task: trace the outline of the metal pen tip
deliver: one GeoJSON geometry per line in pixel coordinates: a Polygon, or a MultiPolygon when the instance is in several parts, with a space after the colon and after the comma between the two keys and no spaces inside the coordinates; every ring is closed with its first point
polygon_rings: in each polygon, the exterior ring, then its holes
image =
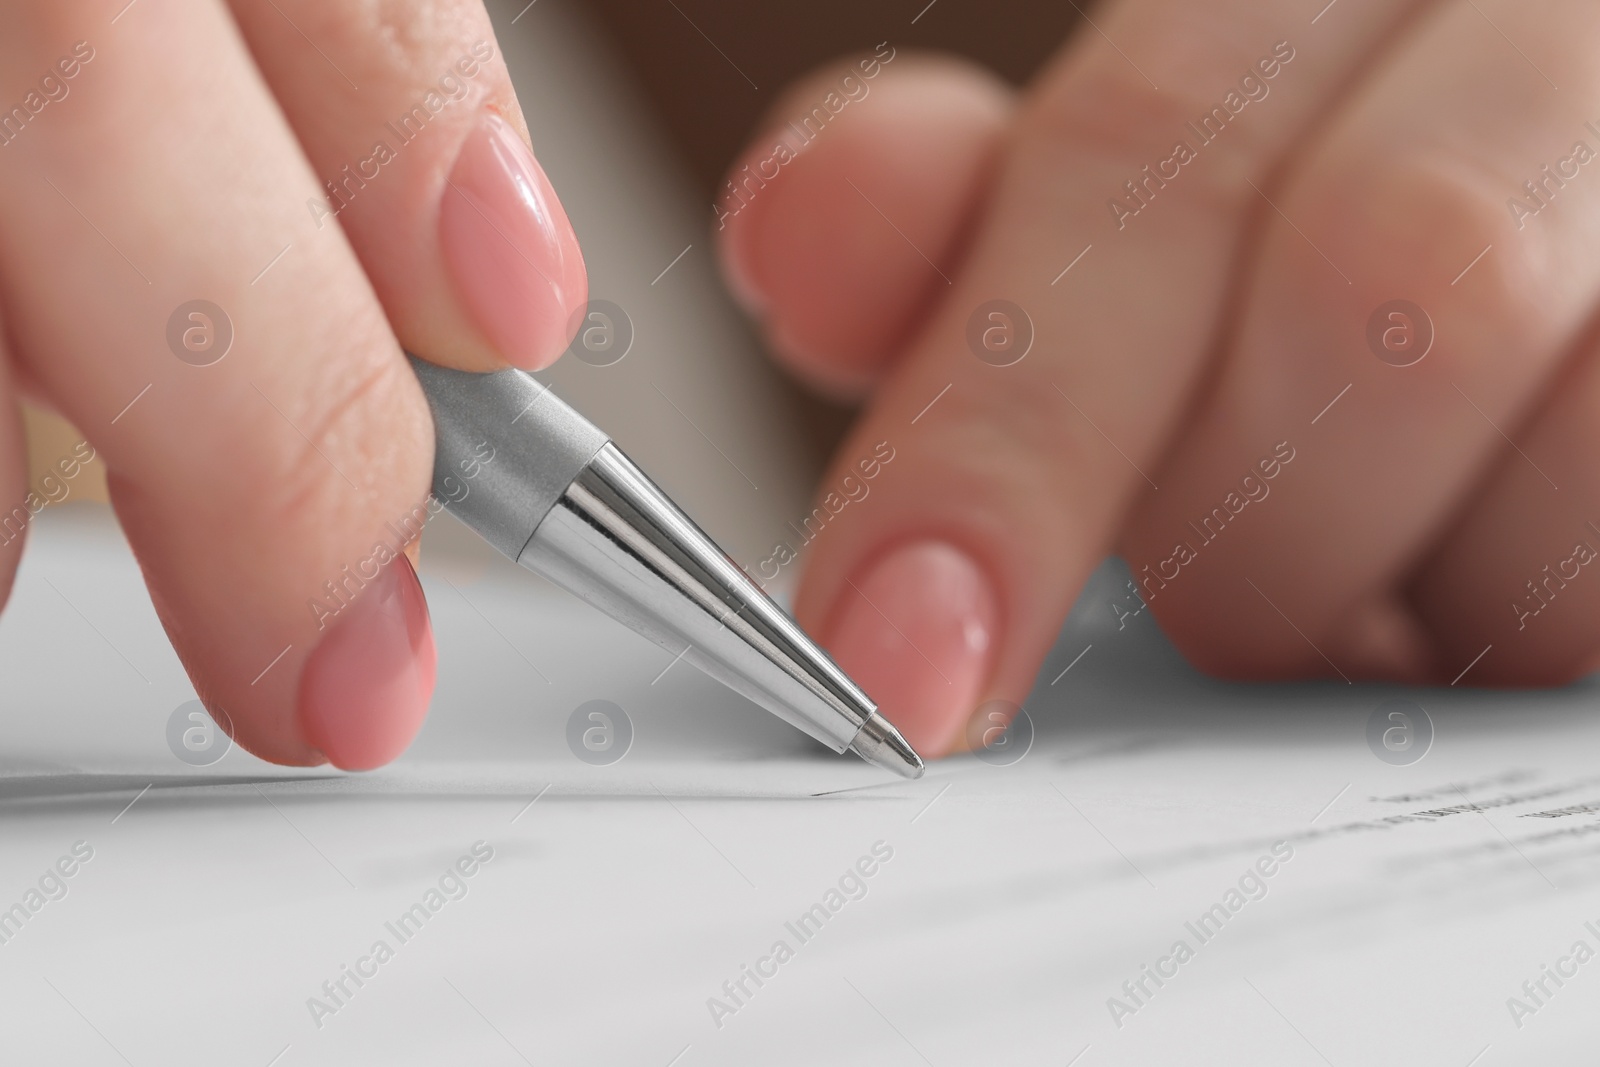
{"type": "Polygon", "coordinates": [[[925,769],[924,763],[900,732],[875,710],[851,743],[850,749],[870,764],[889,770],[907,779],[917,779],[923,776],[925,769]]]}
{"type": "Polygon", "coordinates": [[[911,779],[923,775],[923,762],[902,736],[878,714],[874,703],[762,588],[600,431],[531,376],[515,369],[481,375],[434,366],[413,357],[412,364],[429,402],[436,429],[435,490],[452,512],[504,554],[569,591],[682,659],[838,752],[851,749],[869,762],[911,779]],[[470,491],[457,472],[473,471],[470,491]],[[536,417],[521,419],[537,405],[536,417]]]}

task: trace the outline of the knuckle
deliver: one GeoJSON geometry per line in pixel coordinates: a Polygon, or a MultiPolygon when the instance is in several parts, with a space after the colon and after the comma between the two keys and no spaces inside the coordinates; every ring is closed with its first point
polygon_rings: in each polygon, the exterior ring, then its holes
{"type": "MultiPolygon", "coordinates": [[[[326,3],[321,0],[297,0],[289,7],[297,24],[346,68],[348,75],[364,86],[371,85],[383,96],[412,93],[420,86],[427,86],[442,97],[471,92],[473,82],[482,80],[482,68],[496,54],[495,37],[481,3],[462,0],[370,0],[358,3],[326,3]]],[[[264,19],[281,19],[270,7],[259,16],[264,19]]]]}
{"type": "Polygon", "coordinates": [[[399,475],[413,448],[392,446],[396,439],[421,441],[420,427],[415,435],[405,432],[420,401],[403,360],[375,350],[372,357],[323,361],[311,380],[298,388],[298,401],[287,402],[268,397],[276,411],[265,416],[280,423],[274,430],[285,447],[265,451],[269,457],[256,473],[263,488],[264,509],[280,528],[303,527],[315,532],[348,518],[355,522],[410,480],[399,475]]]}
{"type": "MultiPolygon", "coordinates": [[[[1504,181],[1460,161],[1420,160],[1311,171],[1286,200],[1286,211],[1349,277],[1357,309],[1368,311],[1396,298],[1412,299],[1436,315],[1446,311],[1465,355],[1551,339],[1549,251],[1529,241],[1511,240],[1504,181]],[[1454,285],[1468,260],[1491,243],[1494,251],[1474,265],[1470,287],[1454,285]]],[[[1307,293],[1328,291],[1329,265],[1282,219],[1276,221],[1276,265],[1291,285],[1307,293]]],[[[1437,363],[1418,364],[1421,376],[1437,373],[1437,363]]]]}
{"type": "MultiPolygon", "coordinates": [[[[1030,380],[1014,389],[965,389],[951,393],[952,413],[940,423],[941,432],[922,446],[949,485],[958,486],[981,506],[969,509],[968,521],[990,528],[994,544],[1018,543],[1029,553],[1057,553],[1062,545],[1093,545],[1107,516],[1118,511],[1131,496],[1139,477],[1108,441],[1113,439],[1142,465],[1142,430],[1095,411],[1093,426],[1051,382],[1030,380]],[[1017,538],[1017,519],[1025,514],[1029,531],[1027,538],[1017,538]]],[[[1085,396],[1072,397],[1079,406],[1085,404],[1085,396]]]]}
{"type": "Polygon", "coordinates": [[[1245,181],[1270,167],[1273,148],[1261,138],[1259,123],[1239,122],[1217,100],[1178,85],[1159,92],[1125,65],[1097,65],[1035,96],[1019,115],[1018,153],[1035,155],[1034,165],[1057,174],[1080,170],[1086,165],[1104,170],[1110,182],[1105,196],[1136,210],[1151,198],[1226,217],[1241,215],[1253,194],[1245,181]]]}

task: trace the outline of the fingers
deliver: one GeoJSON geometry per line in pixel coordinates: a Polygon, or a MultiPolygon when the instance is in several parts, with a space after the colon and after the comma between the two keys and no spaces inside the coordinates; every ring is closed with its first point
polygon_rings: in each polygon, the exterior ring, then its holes
{"type": "MultiPolygon", "coordinates": [[[[1412,605],[1435,637],[1439,662],[1466,685],[1546,685],[1570,682],[1595,670],[1600,646],[1600,582],[1593,581],[1594,562],[1600,555],[1600,477],[1593,458],[1600,453],[1600,430],[1593,415],[1600,405],[1600,363],[1591,340],[1577,363],[1550,390],[1548,402],[1526,429],[1513,431],[1517,449],[1507,449],[1470,504],[1449,526],[1442,544],[1421,569],[1410,588],[1412,605]]],[[[1574,225],[1571,210],[1547,220],[1552,228],[1574,225]]]]}
{"type": "MultiPolygon", "coordinates": [[[[41,481],[40,488],[47,492],[35,492],[28,483],[27,446],[22,429],[20,408],[11,378],[10,364],[4,340],[0,335],[0,509],[0,567],[0,608],[4,607],[12,587],[28,531],[35,515],[48,505],[55,493],[49,490],[61,483],[54,476],[48,487],[41,481]]],[[[65,455],[61,462],[74,463],[77,457],[65,455]]],[[[47,467],[46,477],[57,474],[47,467]]]]}
{"type": "MultiPolygon", "coordinates": [[[[1600,257],[1591,238],[1600,222],[1600,194],[1574,183],[1522,230],[1507,205],[1580,137],[1593,141],[1583,99],[1600,85],[1592,44],[1600,37],[1600,14],[1589,4],[1565,2],[1547,6],[1519,35],[1520,56],[1490,24],[1520,10],[1507,3],[1452,4],[1435,13],[1343,110],[1313,154],[1297,163],[1285,187],[1265,189],[1275,205],[1244,302],[1237,340],[1217,387],[1133,522],[1126,551],[1165,630],[1195,662],[1215,672],[1256,677],[1384,672],[1449,680],[1480,650],[1411,648],[1408,662],[1393,662],[1365,623],[1445,524],[1538,399],[1590,314],[1600,281],[1600,257]],[[1416,365],[1397,367],[1382,343],[1385,329],[1396,342],[1412,329],[1435,334],[1431,350],[1416,365]],[[1432,328],[1415,310],[1393,319],[1380,308],[1398,298],[1424,307],[1432,328]],[[1294,453],[1292,464],[1260,468],[1280,448],[1294,453]],[[1539,71],[1564,84],[1558,95],[1539,71]],[[1367,335],[1377,312],[1377,342],[1367,335]]],[[[1559,525],[1530,527],[1553,538],[1559,525]]]]}
{"type": "Polygon", "coordinates": [[[0,148],[0,295],[17,359],[54,405],[82,429],[107,463],[112,499],[151,589],[156,608],[203,699],[248,749],[278,762],[372,766],[395,756],[415,732],[432,689],[433,647],[419,587],[398,550],[415,535],[417,509],[430,481],[431,431],[425,402],[350,247],[336,228],[317,230],[304,205],[320,188],[221,4],[143,0],[111,23],[71,6],[9,5],[0,37],[0,99],[20,99],[45,71],[67,87],[0,148]]]}
{"type": "Polygon", "coordinates": [[[1014,94],[990,74],[963,62],[905,54],[884,45],[876,53],[831,65],[789,89],[732,170],[718,203],[718,234],[725,271],[735,291],[760,316],[777,354],[796,374],[825,392],[848,397],[863,395],[904,347],[915,327],[958,272],[961,246],[980,207],[1014,94]]]}
{"type": "Polygon", "coordinates": [[[586,273],[575,235],[549,180],[528,147],[523,118],[481,0],[405,0],[399,4],[329,3],[324,0],[233,0],[231,5],[260,67],[323,184],[300,207],[320,238],[338,227],[345,231],[404,346],[437,362],[479,371],[510,364],[534,370],[553,362],[570,340],[569,326],[587,302],[586,273]]]}
{"type": "Polygon", "coordinates": [[[873,485],[869,502],[844,511],[819,534],[796,608],[919,748],[938,754],[964,744],[964,726],[981,701],[1022,701],[1085,577],[1106,553],[1136,486],[1141,486],[1198,381],[1256,198],[1245,178],[1260,183],[1350,70],[1405,12],[1393,4],[1344,3],[1312,33],[1303,18],[1240,0],[1193,4],[1148,0],[1114,7],[1071,47],[1024,105],[988,212],[960,277],[911,355],[891,373],[865,420],[843,448],[825,489],[883,440],[898,456],[873,485]],[[986,348],[984,338],[1004,340],[1007,323],[1034,338],[1017,363],[1014,347],[986,348]],[[964,590],[933,603],[919,595],[922,585],[964,590]]]}

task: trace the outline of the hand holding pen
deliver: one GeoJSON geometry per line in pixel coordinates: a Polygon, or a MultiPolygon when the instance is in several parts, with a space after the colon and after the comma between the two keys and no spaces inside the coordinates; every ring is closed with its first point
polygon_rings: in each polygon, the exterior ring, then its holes
{"type": "MultiPolygon", "coordinates": [[[[970,745],[979,708],[1022,703],[1087,575],[1109,551],[1129,561],[1130,587],[1096,610],[1118,628],[1157,622],[1194,665],[1228,677],[1552,684],[1586,673],[1600,649],[1600,582],[1584,578],[1600,551],[1591,410],[1600,382],[1586,324],[1600,278],[1587,223],[1600,205],[1592,170],[1600,140],[1581,104],[1600,19],[1586,4],[1560,3],[1525,21],[1509,3],[1339,3],[1319,13],[1272,11],[1248,0],[1123,0],[1103,5],[1035,83],[1017,92],[968,67],[885,43],[794,87],[735,167],[712,216],[733,288],[760,316],[779,358],[816,386],[867,404],[823,484],[835,487],[884,441],[897,458],[810,548],[796,615],[914,746],[932,756],[970,745]]],[[[31,516],[14,397],[57,407],[87,438],[60,463],[105,462],[116,506],[164,622],[200,693],[251,751],[278,762],[372,768],[399,755],[419,727],[434,681],[434,651],[423,594],[404,552],[433,477],[432,414],[403,353],[466,372],[541,368],[557,357],[588,294],[577,240],[529,146],[493,34],[477,0],[418,0],[396,7],[286,0],[183,4],[6,5],[0,43],[0,494],[1,574],[9,584],[31,516]]]]}

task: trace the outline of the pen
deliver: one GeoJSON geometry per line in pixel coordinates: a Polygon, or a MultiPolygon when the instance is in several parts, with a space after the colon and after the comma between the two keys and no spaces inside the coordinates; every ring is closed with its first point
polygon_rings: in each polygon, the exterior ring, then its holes
{"type": "Polygon", "coordinates": [[[447,369],[410,357],[432,411],[436,435],[434,490],[445,507],[507,557],[553,581],[836,751],[853,751],[866,761],[912,779],[923,775],[923,761],[870,699],[793,621],[601,431],[530,375],[514,369],[485,374],[447,369]],[[467,494],[458,491],[463,461],[479,470],[467,494]]]}

